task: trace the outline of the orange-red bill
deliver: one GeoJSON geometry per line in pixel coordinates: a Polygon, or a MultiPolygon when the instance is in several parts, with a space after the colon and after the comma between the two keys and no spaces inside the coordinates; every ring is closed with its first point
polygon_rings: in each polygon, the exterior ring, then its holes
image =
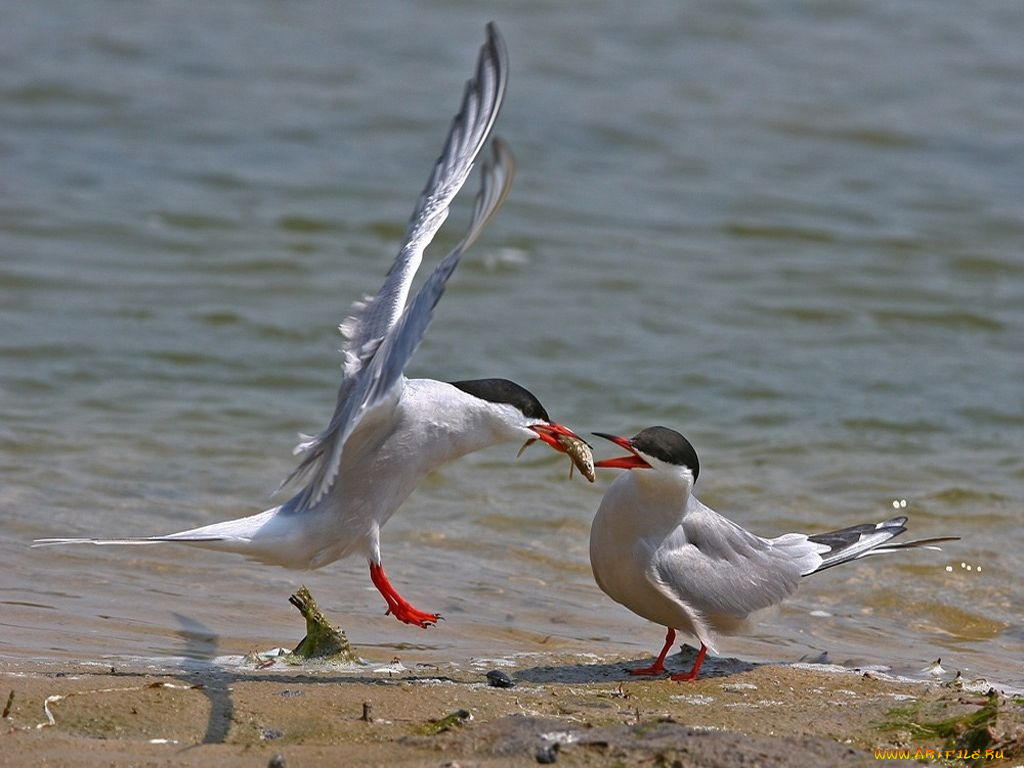
{"type": "Polygon", "coordinates": [[[638,455],[629,438],[603,433],[594,432],[594,435],[610,441],[629,452],[627,456],[601,460],[594,463],[596,468],[617,468],[621,469],[650,468],[650,464],[638,455]]]}

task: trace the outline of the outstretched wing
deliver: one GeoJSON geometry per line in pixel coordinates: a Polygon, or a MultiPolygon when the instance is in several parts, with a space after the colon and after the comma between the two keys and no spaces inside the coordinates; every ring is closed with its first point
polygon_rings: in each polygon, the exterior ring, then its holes
{"type": "Polygon", "coordinates": [[[353,375],[363,367],[381,340],[394,326],[404,309],[409,291],[425,250],[447,218],[451,203],[465,182],[494,125],[505,93],[508,65],[505,43],[492,22],[487,25],[487,40],[480,50],[475,76],[467,82],[460,110],[453,120],[446,142],[411,217],[402,246],[378,294],[354,304],[350,315],[340,324],[339,329],[345,338],[345,375],[353,375]]]}
{"type": "Polygon", "coordinates": [[[369,368],[367,379],[374,383],[367,396],[370,403],[385,398],[398,382],[408,361],[419,345],[433,316],[433,312],[444,291],[448,280],[458,265],[464,252],[478,237],[507,197],[514,175],[515,164],[513,156],[505,143],[497,137],[492,141],[492,157],[483,164],[481,176],[481,187],[475,200],[472,219],[465,235],[458,245],[437,265],[400,318],[393,331],[383,341],[369,368]]]}
{"type": "Polygon", "coordinates": [[[298,513],[317,503],[330,489],[336,476],[345,444],[357,427],[377,421],[381,424],[390,423],[390,415],[399,399],[404,368],[420,343],[433,316],[433,311],[464,252],[476,239],[507,197],[514,174],[514,159],[503,142],[496,138],[493,143],[493,158],[482,165],[480,190],[475,201],[473,215],[466,234],[457,246],[438,264],[392,329],[383,338],[366,364],[356,376],[344,380],[332,422],[323,433],[299,447],[307,452],[292,477],[311,471],[312,475],[304,489],[282,509],[283,513],[298,513]]]}
{"type": "MultiPolygon", "coordinates": [[[[458,114],[454,118],[443,149],[412,214],[403,245],[377,295],[356,303],[339,329],[345,338],[343,376],[331,422],[319,435],[304,439],[294,451],[305,455],[282,485],[312,472],[308,485],[286,507],[291,511],[302,511],[320,500],[330,488],[336,476],[344,443],[357,425],[373,410],[397,403],[398,391],[392,391],[427,325],[412,344],[407,339],[396,344],[409,290],[426,248],[448,216],[450,204],[464,184],[498,117],[506,87],[508,66],[506,47],[494,23],[487,24],[487,39],[481,48],[474,77],[467,82],[458,114]]],[[[497,162],[485,173],[468,234],[455,250],[460,252],[474,240],[504,199],[511,176],[511,163],[497,162]]],[[[386,421],[386,413],[377,414],[386,421]]]]}

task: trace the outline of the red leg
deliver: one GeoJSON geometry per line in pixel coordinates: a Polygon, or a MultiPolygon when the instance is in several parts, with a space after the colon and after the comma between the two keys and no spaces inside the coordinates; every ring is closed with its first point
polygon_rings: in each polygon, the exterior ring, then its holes
{"type": "Polygon", "coordinates": [[[631,669],[627,670],[628,674],[651,676],[660,674],[665,672],[664,661],[675,640],[676,633],[673,628],[668,628],[667,631],[665,643],[659,655],[654,664],[649,667],[631,669]]]}
{"type": "Polygon", "coordinates": [[[693,681],[697,678],[698,672],[706,655],[707,647],[702,643],[699,651],[693,666],[689,672],[670,675],[670,679],[674,681],[693,681]]]}
{"type": "Polygon", "coordinates": [[[417,610],[400,595],[390,583],[381,565],[370,562],[370,576],[373,583],[387,603],[388,607],[386,614],[390,614],[400,621],[426,628],[436,623],[441,617],[437,614],[428,613],[417,610]]]}

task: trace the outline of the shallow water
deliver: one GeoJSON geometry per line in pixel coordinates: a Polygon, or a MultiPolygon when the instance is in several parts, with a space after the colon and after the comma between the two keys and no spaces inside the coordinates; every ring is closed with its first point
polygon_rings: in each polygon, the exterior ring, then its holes
{"type": "MultiPolygon", "coordinates": [[[[555,418],[577,428],[630,434],[656,422],[686,431],[701,455],[700,497],[758,534],[831,529],[893,514],[892,500],[907,499],[912,535],[961,534],[943,553],[917,552],[850,565],[815,577],[747,637],[722,640],[720,652],[764,659],[888,663],[912,672],[941,656],[944,667],[1019,683],[1024,680],[1022,484],[1024,456],[1024,91],[1023,19],[1016,4],[778,3],[764,9],[742,3],[653,4],[642,16],[610,3],[581,14],[554,2],[486,12],[477,4],[328,6],[229,2],[208,6],[21,3],[0,10],[0,509],[0,651],[8,656],[206,658],[295,641],[299,624],[286,596],[304,582],[359,646],[421,659],[564,648],[652,653],[663,633],[608,601],[593,584],[586,557],[588,525],[609,476],[590,486],[539,447],[515,461],[512,445],[471,456],[431,476],[383,531],[384,561],[395,583],[419,608],[442,611],[447,621],[427,632],[394,623],[356,560],[304,574],[265,568],[232,556],[171,547],[28,549],[36,536],[158,534],[260,510],[291,467],[296,432],[319,430],[332,410],[338,372],[336,325],[354,299],[379,287],[492,17],[504,31],[513,63],[509,96],[497,129],[517,153],[519,176],[507,205],[456,274],[409,373],[440,378],[508,376],[534,390],[555,418]]],[[[470,193],[439,242],[454,245],[470,193]]]]}

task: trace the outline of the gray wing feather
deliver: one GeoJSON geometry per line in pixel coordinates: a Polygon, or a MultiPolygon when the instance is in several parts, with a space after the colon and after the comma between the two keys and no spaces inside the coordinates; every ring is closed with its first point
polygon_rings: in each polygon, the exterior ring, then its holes
{"type": "Polygon", "coordinates": [[[657,577],[687,603],[705,615],[742,618],[752,612],[778,603],[794,591],[798,585],[800,574],[797,564],[784,552],[775,547],[773,542],[752,534],[706,507],[701,505],[685,514],[677,542],[669,540],[654,561],[657,577]]]}
{"type": "Polygon", "coordinates": [[[433,311],[444,292],[448,280],[458,265],[464,252],[477,238],[506,199],[514,176],[514,159],[505,143],[496,137],[492,143],[492,159],[484,164],[481,175],[481,187],[475,200],[472,218],[466,234],[460,242],[437,266],[425,282],[397,323],[393,332],[386,337],[371,365],[373,385],[367,398],[372,402],[381,397],[394,386],[401,376],[406,364],[420,343],[433,316],[433,311]]]}
{"type": "Polygon", "coordinates": [[[383,285],[376,296],[354,304],[352,312],[338,327],[345,338],[346,374],[355,374],[372,355],[383,336],[394,326],[404,309],[409,291],[425,250],[447,218],[453,200],[465,182],[492,129],[499,112],[506,88],[508,64],[504,42],[494,25],[488,24],[487,39],[480,52],[475,75],[466,85],[460,110],[453,120],[446,142],[412,214],[401,249],[390,269],[383,285]]]}
{"type": "Polygon", "coordinates": [[[329,490],[336,476],[345,442],[359,424],[396,404],[404,368],[421,341],[432,318],[434,309],[465,250],[476,239],[507,197],[514,174],[514,159],[504,143],[496,138],[493,143],[493,159],[482,166],[481,187],[475,201],[473,215],[466,234],[457,246],[438,264],[395,325],[377,347],[367,366],[356,377],[344,380],[341,391],[344,395],[327,430],[307,445],[306,454],[293,476],[312,470],[313,474],[308,484],[287,506],[287,513],[298,513],[317,503],[329,490]]]}
{"type": "MultiPolygon", "coordinates": [[[[410,355],[420,341],[395,343],[409,291],[425,250],[448,215],[449,206],[465,182],[498,117],[507,82],[508,61],[505,44],[494,23],[487,24],[487,38],[480,51],[474,77],[467,82],[459,112],[453,119],[446,142],[410,219],[404,243],[377,295],[355,303],[351,313],[338,327],[345,338],[343,376],[336,401],[336,409],[328,426],[318,436],[306,436],[294,451],[304,457],[281,486],[312,472],[313,476],[305,489],[287,505],[289,510],[300,511],[316,503],[328,491],[336,475],[344,441],[373,406],[385,406],[384,392],[397,381],[408,358],[396,353],[396,349],[408,349],[410,355]]],[[[484,219],[474,216],[469,231],[457,250],[468,247],[505,198],[501,192],[484,219]]],[[[494,195],[495,178],[500,188],[511,181],[511,164],[508,169],[484,175],[481,194],[494,195]]],[[[391,404],[398,400],[395,392],[391,404]]]]}
{"type": "Polygon", "coordinates": [[[794,592],[801,577],[859,558],[913,548],[938,549],[937,544],[959,538],[945,536],[895,543],[890,541],[906,530],[907,517],[901,516],[874,524],[864,524],[815,535],[788,534],[772,539],[758,537],[718,514],[691,496],[691,505],[675,535],[669,538],[654,558],[654,574],[657,580],[691,606],[707,616],[744,617],[754,611],[775,605],[794,592]]]}

